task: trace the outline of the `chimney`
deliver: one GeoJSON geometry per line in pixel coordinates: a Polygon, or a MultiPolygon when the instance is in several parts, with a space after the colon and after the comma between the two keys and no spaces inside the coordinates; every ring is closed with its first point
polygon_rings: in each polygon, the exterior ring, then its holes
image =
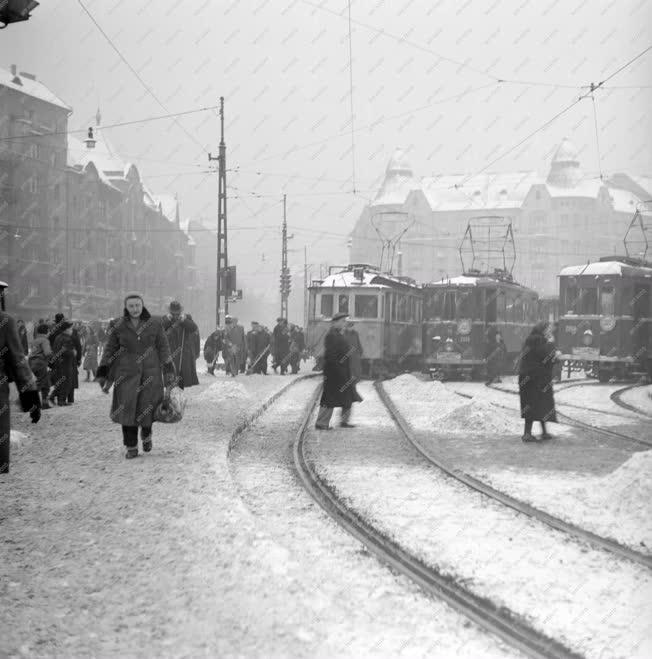
{"type": "Polygon", "coordinates": [[[16,76],[17,68],[15,64],[12,64],[11,67],[11,72],[12,76],[16,76]]]}
{"type": "Polygon", "coordinates": [[[19,75],[23,77],[31,80],[36,81],[36,76],[33,74],[21,71],[19,74],[19,75]]]}

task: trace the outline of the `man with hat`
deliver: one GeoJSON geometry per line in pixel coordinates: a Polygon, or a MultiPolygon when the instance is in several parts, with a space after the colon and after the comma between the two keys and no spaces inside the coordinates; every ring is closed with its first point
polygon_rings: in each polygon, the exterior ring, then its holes
{"type": "Polygon", "coordinates": [[[228,314],[225,318],[226,329],[224,333],[223,356],[225,364],[225,372],[235,378],[240,370],[240,362],[242,353],[245,349],[245,343],[242,328],[237,323],[233,317],[228,314]]]}
{"type": "Polygon", "coordinates": [[[14,318],[4,311],[4,290],[8,285],[0,280],[0,435],[0,474],[9,472],[10,454],[10,423],[9,382],[14,381],[18,389],[22,412],[29,412],[33,423],[38,423],[41,413],[41,405],[36,380],[30,368],[21,346],[14,318]]]}
{"type": "Polygon", "coordinates": [[[196,361],[200,353],[200,340],[198,327],[189,314],[184,314],[182,304],[177,301],[172,301],[169,305],[169,313],[162,317],[162,325],[167,337],[175,368],[176,374],[178,379],[177,384],[181,389],[199,384],[196,368],[196,361]]]}
{"type": "Polygon", "coordinates": [[[273,368],[275,372],[280,367],[282,376],[286,373],[289,364],[290,352],[290,338],[287,320],[280,316],[277,320],[277,325],[274,327],[272,336],[273,348],[273,368]]]}
{"type": "Polygon", "coordinates": [[[334,407],[342,407],[342,413],[340,426],[344,428],[354,427],[350,422],[352,403],[363,401],[355,388],[355,379],[351,373],[349,344],[342,332],[346,324],[347,313],[339,313],[332,317],[331,326],[324,339],[324,364],[323,368],[324,380],[323,389],[320,406],[315,428],[321,430],[328,430],[334,407]]]}
{"type": "Polygon", "coordinates": [[[252,329],[247,334],[247,348],[250,364],[250,368],[249,372],[267,375],[267,357],[269,350],[269,337],[257,321],[252,321],[251,325],[252,329]]]}

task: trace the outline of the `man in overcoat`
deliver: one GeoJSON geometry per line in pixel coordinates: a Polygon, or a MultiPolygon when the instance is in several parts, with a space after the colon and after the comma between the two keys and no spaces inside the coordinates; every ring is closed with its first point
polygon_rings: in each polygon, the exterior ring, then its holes
{"type": "Polygon", "coordinates": [[[286,373],[289,364],[290,340],[288,325],[286,318],[278,317],[277,324],[274,328],[272,333],[273,353],[273,368],[275,372],[280,367],[282,376],[286,373]]]}
{"type": "Polygon", "coordinates": [[[542,429],[541,440],[551,439],[552,435],[547,432],[545,422],[556,422],[556,415],[552,382],[554,365],[557,358],[557,352],[552,340],[549,324],[544,321],[534,326],[530,334],[526,339],[522,348],[519,366],[519,387],[521,415],[525,422],[525,428],[522,438],[524,442],[538,441],[532,434],[533,421],[540,421],[542,429]]]}
{"type": "Polygon", "coordinates": [[[250,364],[251,373],[267,374],[267,364],[269,349],[269,337],[264,331],[257,321],[251,323],[252,329],[247,334],[247,351],[250,364]]]}
{"type": "Polygon", "coordinates": [[[208,337],[205,342],[204,349],[204,358],[207,364],[207,374],[214,375],[215,366],[220,352],[223,350],[223,341],[224,331],[218,326],[208,337]]]}
{"type": "Polygon", "coordinates": [[[231,316],[226,316],[225,319],[226,328],[224,333],[223,354],[225,365],[225,372],[235,378],[240,370],[240,365],[242,353],[246,350],[245,338],[240,330],[243,329],[235,323],[231,316]]]}
{"type": "Polygon", "coordinates": [[[172,301],[169,306],[169,313],[162,317],[162,325],[167,337],[178,379],[178,385],[181,389],[199,384],[196,368],[196,361],[200,353],[200,345],[199,330],[196,324],[188,314],[183,314],[183,306],[177,301],[172,301]]]}
{"type": "Polygon", "coordinates": [[[232,317],[232,331],[236,333],[238,337],[238,345],[242,345],[242,349],[239,354],[238,369],[243,374],[246,370],[247,355],[246,342],[246,335],[244,327],[240,325],[237,317],[232,317]]]}
{"type": "MultiPolygon", "coordinates": [[[[40,418],[41,405],[36,380],[29,366],[22,347],[14,318],[0,310],[0,474],[9,472],[10,456],[10,423],[9,382],[13,381],[18,389],[22,412],[29,412],[33,423],[37,423],[40,418]]],[[[0,281],[0,296],[5,285],[0,281]]]]}
{"type": "Polygon", "coordinates": [[[315,428],[321,430],[328,430],[334,407],[342,407],[342,413],[340,426],[344,428],[354,427],[350,422],[352,403],[363,401],[356,390],[355,381],[351,374],[349,357],[350,353],[349,345],[342,333],[347,317],[346,313],[339,313],[332,317],[331,326],[324,339],[324,365],[323,369],[324,381],[320,407],[315,428]]]}
{"type": "Polygon", "coordinates": [[[138,457],[138,427],[140,427],[143,451],[148,452],[152,450],[152,428],[154,411],[164,395],[164,383],[170,387],[174,384],[176,377],[168,341],[160,320],[151,316],[144,305],[142,296],[138,293],[129,293],[125,298],[125,307],[123,316],[112,321],[109,327],[107,341],[97,373],[97,379],[104,392],[108,393],[113,383],[113,396],[110,414],[112,421],[122,426],[123,442],[126,448],[126,459],[138,457]]]}

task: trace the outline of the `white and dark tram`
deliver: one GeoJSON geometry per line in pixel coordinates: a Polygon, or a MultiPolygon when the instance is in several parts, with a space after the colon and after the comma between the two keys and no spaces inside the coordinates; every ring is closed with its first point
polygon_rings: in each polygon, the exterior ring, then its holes
{"type": "Polygon", "coordinates": [[[348,314],[358,333],[363,348],[362,369],[364,377],[377,378],[396,373],[419,369],[422,356],[422,290],[411,278],[385,274],[373,266],[364,264],[356,264],[345,267],[337,266],[330,267],[328,276],[322,280],[312,280],[309,291],[307,346],[317,358],[323,353],[323,339],[330,326],[330,321],[334,314],[343,312],[348,314]]]}

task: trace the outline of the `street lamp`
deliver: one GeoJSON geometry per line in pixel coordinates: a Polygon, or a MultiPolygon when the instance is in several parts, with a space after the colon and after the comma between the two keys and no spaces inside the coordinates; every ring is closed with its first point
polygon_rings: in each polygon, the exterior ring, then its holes
{"type": "Polygon", "coordinates": [[[26,21],[30,18],[30,12],[40,4],[33,0],[0,0],[0,23],[4,24],[0,29],[4,29],[11,23],[26,21]]]}

